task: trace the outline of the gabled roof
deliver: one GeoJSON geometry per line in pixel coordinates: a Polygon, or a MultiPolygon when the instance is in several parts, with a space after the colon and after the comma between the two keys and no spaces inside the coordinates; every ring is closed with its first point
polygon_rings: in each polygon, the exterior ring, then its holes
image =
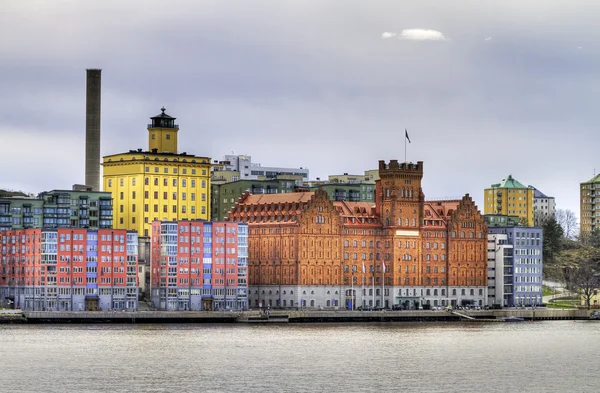
{"type": "Polygon", "coordinates": [[[344,225],[358,224],[362,225],[367,224],[376,225],[380,225],[379,217],[376,212],[376,205],[371,202],[358,202],[337,201],[332,202],[342,218],[344,225]]]}
{"type": "Polygon", "coordinates": [[[508,175],[508,177],[504,179],[499,183],[498,184],[494,184],[490,187],[494,188],[498,188],[519,189],[525,189],[529,188],[525,186],[512,177],[512,175],[508,175]]]}

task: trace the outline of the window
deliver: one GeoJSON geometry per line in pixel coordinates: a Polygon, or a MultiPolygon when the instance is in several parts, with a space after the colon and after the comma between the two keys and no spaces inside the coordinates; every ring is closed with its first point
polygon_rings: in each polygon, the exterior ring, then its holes
{"type": "Polygon", "coordinates": [[[166,134],[166,139],[169,140],[170,140],[170,136],[172,136],[170,134],[166,134]]]}
{"type": "Polygon", "coordinates": [[[109,179],[108,182],[108,187],[112,187],[112,179],[109,179]]]}
{"type": "Polygon", "coordinates": [[[154,141],[156,135],[153,133],[151,136],[151,137],[154,141]]]}

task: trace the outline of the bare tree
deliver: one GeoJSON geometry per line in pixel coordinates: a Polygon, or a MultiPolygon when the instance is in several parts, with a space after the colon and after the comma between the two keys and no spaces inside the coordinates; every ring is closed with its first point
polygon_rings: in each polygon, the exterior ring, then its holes
{"type": "Polygon", "coordinates": [[[557,209],[555,215],[556,220],[563,229],[564,237],[568,239],[575,240],[577,236],[579,224],[576,214],[572,211],[568,209],[557,209]]]}
{"type": "Polygon", "coordinates": [[[579,260],[579,264],[577,267],[573,268],[568,276],[568,285],[571,290],[579,294],[585,301],[587,309],[589,310],[591,305],[591,298],[598,289],[600,284],[600,271],[597,258],[587,257],[579,260]]]}
{"type": "Polygon", "coordinates": [[[534,225],[539,227],[543,227],[548,221],[555,218],[554,214],[550,214],[539,209],[535,209],[537,210],[534,210],[534,225]]]}

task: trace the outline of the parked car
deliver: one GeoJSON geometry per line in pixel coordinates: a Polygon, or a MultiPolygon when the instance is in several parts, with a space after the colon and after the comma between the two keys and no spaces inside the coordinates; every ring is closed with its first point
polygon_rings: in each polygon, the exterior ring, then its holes
{"type": "Polygon", "coordinates": [[[392,306],[392,310],[399,311],[404,309],[402,305],[398,304],[392,306]]]}

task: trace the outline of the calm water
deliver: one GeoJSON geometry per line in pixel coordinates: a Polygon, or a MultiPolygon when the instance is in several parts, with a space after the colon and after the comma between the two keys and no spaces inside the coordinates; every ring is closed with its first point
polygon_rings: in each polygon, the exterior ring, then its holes
{"type": "Polygon", "coordinates": [[[494,323],[490,324],[444,323],[378,324],[242,325],[0,325],[0,392],[121,392],[383,392],[400,391],[415,392],[598,392],[600,388],[600,321],[557,322],[494,323]]]}

